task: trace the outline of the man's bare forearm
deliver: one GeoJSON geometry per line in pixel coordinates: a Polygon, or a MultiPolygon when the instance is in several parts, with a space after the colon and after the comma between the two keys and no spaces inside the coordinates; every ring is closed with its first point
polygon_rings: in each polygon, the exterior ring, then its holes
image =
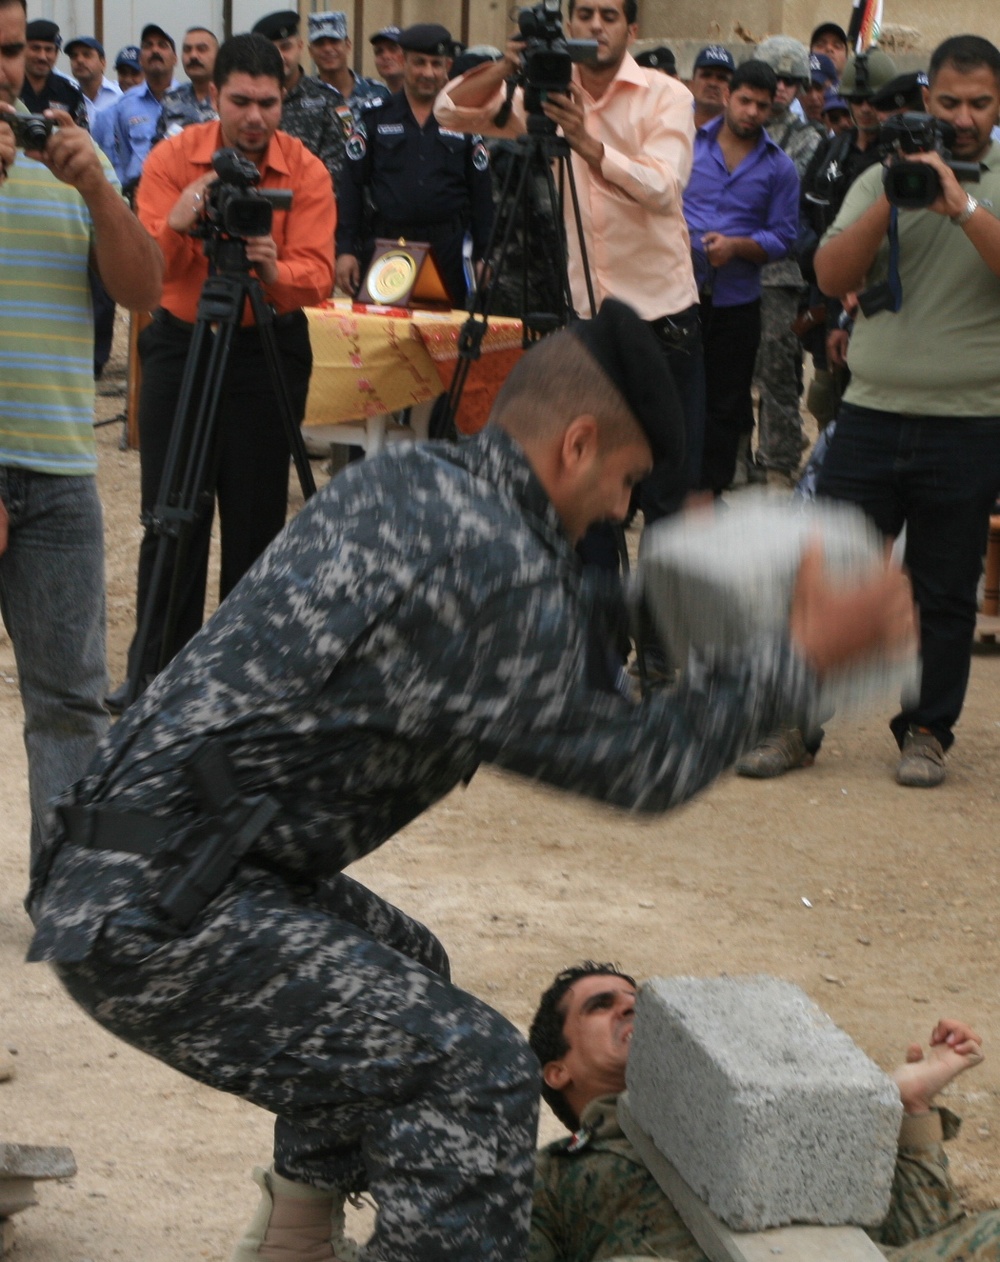
{"type": "Polygon", "coordinates": [[[150,310],[158,303],[162,289],[163,258],[159,247],[111,184],[104,180],[102,185],[97,185],[83,194],[94,224],[94,258],[102,281],[109,294],[116,302],[133,310],[150,310]]]}
{"type": "Polygon", "coordinates": [[[453,82],[449,87],[448,94],[454,106],[466,108],[480,108],[488,104],[494,97],[506,79],[517,71],[517,67],[505,57],[497,61],[486,63],[453,82]]]}
{"type": "Polygon", "coordinates": [[[819,249],[815,255],[814,266],[819,287],[827,296],[838,297],[863,289],[866,277],[888,232],[891,207],[883,193],[860,217],[819,249]]]}

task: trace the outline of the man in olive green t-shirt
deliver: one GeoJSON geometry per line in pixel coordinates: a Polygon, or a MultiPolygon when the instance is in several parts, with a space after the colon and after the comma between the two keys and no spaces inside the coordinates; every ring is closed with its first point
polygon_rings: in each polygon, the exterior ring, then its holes
{"type": "Polygon", "coordinates": [[[966,692],[977,604],[976,597],[989,515],[1000,485],[1000,147],[990,139],[1000,111],[1000,49],[975,35],[947,39],[932,55],[924,103],[930,113],[954,127],[953,159],[980,166],[980,181],[961,183],[937,153],[912,156],[935,170],[941,192],[927,209],[897,211],[898,266],[891,266],[890,235],[893,212],[884,192],[881,166],[868,169],[853,186],[814,260],[819,285],[831,297],[861,292],[884,280],[901,285],[901,305],[857,320],[850,345],[851,380],[818,482],[818,494],[859,503],[890,538],[906,526],[906,558],[920,612],[923,667],[919,699],[903,708],[890,725],[902,753],[896,779],[903,785],[930,787],[945,779],[944,759],[966,692]]]}

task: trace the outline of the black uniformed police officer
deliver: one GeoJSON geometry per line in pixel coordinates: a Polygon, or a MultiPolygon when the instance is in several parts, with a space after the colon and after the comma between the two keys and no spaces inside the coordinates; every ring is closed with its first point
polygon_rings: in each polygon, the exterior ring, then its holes
{"type": "Polygon", "coordinates": [[[404,51],[404,88],[382,106],[368,112],[347,143],[347,157],[338,197],[337,283],[350,294],[356,293],[378,237],[402,237],[430,243],[453,305],[464,306],[467,291],[462,252],[464,236],[471,229],[474,259],[483,258],[494,217],[488,154],[480,138],[441,129],[431,113],[436,97],[448,79],[454,43],[447,29],[437,24],[416,24],[400,32],[399,41],[404,51]],[[375,209],[372,223],[364,225],[364,195],[367,188],[375,209]]]}

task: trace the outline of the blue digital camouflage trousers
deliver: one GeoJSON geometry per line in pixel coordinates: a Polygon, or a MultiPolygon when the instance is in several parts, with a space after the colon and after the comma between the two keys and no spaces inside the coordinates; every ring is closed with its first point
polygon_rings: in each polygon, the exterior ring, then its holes
{"type": "Polygon", "coordinates": [[[275,1167],[282,1175],[313,1186],[369,1191],[379,1208],[374,1235],[363,1253],[366,1262],[517,1262],[526,1255],[538,1093],[538,1064],[514,1027],[483,1003],[449,984],[446,951],[428,930],[344,875],[296,889],[257,869],[247,869],[184,937],[172,936],[138,908],[112,914],[91,956],[83,963],[57,966],[70,994],[111,1032],[197,1080],[242,1097],[276,1114],[275,1167]]]}

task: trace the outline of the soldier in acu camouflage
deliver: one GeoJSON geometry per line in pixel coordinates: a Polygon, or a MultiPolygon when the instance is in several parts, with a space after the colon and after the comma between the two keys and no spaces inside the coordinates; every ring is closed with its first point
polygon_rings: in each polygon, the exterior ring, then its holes
{"type": "MultiPolygon", "coordinates": [[[[613,965],[587,961],[560,973],[542,998],[528,1037],[543,1072],[542,1094],[573,1136],[550,1144],[537,1155],[528,1262],[639,1262],[650,1257],[680,1262],[709,1262],[698,1243],[621,1128],[616,1113],[617,1094],[623,1090],[634,1015],[635,983],[613,965]]],[[[955,1075],[981,1062],[980,1039],[968,1026],[954,1021],[941,1021],[932,1034],[928,1053],[912,1047],[896,1074],[904,1109],[888,1216],[868,1233],[890,1262],[993,1262],[1000,1247],[1000,1210],[966,1217],[952,1182],[943,1143],[958,1132],[960,1120],[947,1109],[933,1107],[933,1098],[955,1075]]]]}
{"type": "MultiPolygon", "coordinates": [[[[802,379],[802,345],[791,328],[807,290],[798,261],[793,255],[762,267],[761,337],[755,372],[759,398],[757,463],[791,477],[797,470],[806,444],[799,408],[802,379]]],[[[778,78],[778,89],[767,132],[793,162],[800,179],[824,136],[821,128],[796,115],[790,108],[800,85],[809,85],[811,74],[807,50],[803,44],[787,36],[775,36],[759,44],[754,55],[771,66],[778,78]]]]}
{"type": "MultiPolygon", "coordinates": [[[[500,392],[487,430],[461,447],[430,443],[353,465],[310,500],[206,624],[123,717],[80,780],[58,803],[56,826],[34,867],[29,907],[37,928],[29,958],[53,961],[72,996],[110,1031],[196,1079],[277,1113],[273,1170],[260,1173],[263,1213],[235,1258],[345,1259],[336,1228],[337,1197],[366,1187],[379,1205],[375,1231],[360,1255],[368,1262],[514,1262],[527,1250],[538,1075],[528,1046],[507,1020],[449,982],[446,954],[433,935],[342,873],[488,762],[627,808],[662,811],[700,790],[780,716],[804,711],[831,644],[846,634],[843,598],[816,575],[802,579],[793,636],[764,639],[746,655],[695,665],[676,690],[636,705],[616,692],[592,640],[573,542],[595,517],[623,517],[632,485],[657,458],[680,460],[681,421],[662,407],[671,387],[653,335],[630,309],[609,299],[596,320],[548,337],[524,357],[500,392]],[[226,767],[233,783],[223,794],[208,793],[208,765],[226,767]],[[293,1231],[296,1245],[274,1253],[276,1233],[293,1231]]],[[[881,579],[849,616],[882,642],[902,579],[881,579]]]]}

